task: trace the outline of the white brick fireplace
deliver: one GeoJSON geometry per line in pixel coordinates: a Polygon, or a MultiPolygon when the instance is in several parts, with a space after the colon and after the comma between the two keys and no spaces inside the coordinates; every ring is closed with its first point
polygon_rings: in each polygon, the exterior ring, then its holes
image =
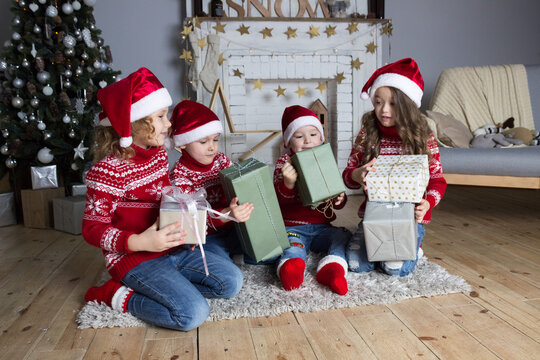
{"type": "MultiPolygon", "coordinates": [[[[232,120],[236,130],[280,130],[283,110],[288,106],[298,104],[309,108],[318,98],[328,109],[327,127],[328,139],[332,146],[340,169],[344,169],[355,136],[360,129],[360,118],[363,113],[372,108],[370,103],[360,100],[361,87],[374,70],[381,65],[380,36],[380,23],[367,21],[357,23],[358,31],[350,32],[347,28],[354,20],[328,19],[237,19],[221,19],[220,25],[225,25],[224,32],[216,32],[217,21],[213,19],[202,19],[199,26],[189,36],[193,58],[188,77],[196,94],[197,101],[209,105],[215,80],[220,79],[229,105],[232,120]],[[295,29],[297,36],[289,39],[286,33],[290,28],[295,29]],[[335,35],[327,36],[324,30],[335,27],[335,35]],[[265,28],[271,30],[271,35],[264,38],[262,32],[265,28]],[[248,33],[241,34],[238,30],[241,26],[248,27],[248,33]],[[352,65],[355,59],[363,63],[358,69],[352,65]],[[377,46],[374,52],[368,51],[368,43],[377,46]],[[286,89],[283,96],[278,96],[277,88],[286,89]],[[307,33],[317,27],[318,36],[307,33]],[[254,87],[258,79],[263,84],[260,89],[254,87]],[[202,38],[209,45],[200,47],[202,38]],[[220,53],[223,60],[220,65],[218,61],[220,53]],[[338,73],[345,77],[340,82],[338,73]],[[304,95],[300,97],[301,89],[305,89],[304,95]]],[[[225,121],[224,151],[235,161],[271,133],[232,134],[225,121]]],[[[283,151],[281,134],[251,155],[272,166],[283,151]]],[[[224,122],[225,116],[219,100],[214,110],[224,122]]]]}

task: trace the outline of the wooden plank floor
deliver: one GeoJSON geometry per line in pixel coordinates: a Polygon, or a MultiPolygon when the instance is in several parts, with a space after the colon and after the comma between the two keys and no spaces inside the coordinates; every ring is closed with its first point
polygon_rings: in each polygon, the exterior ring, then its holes
{"type": "MultiPolygon", "coordinates": [[[[78,330],[75,322],[76,310],[82,308],[85,289],[96,283],[103,269],[102,255],[99,250],[88,245],[80,237],[50,230],[29,229],[19,225],[0,228],[0,359],[312,359],[540,359],[540,190],[532,190],[450,186],[443,201],[433,214],[434,220],[428,227],[424,247],[425,255],[450,271],[465,278],[473,287],[472,292],[409,300],[385,306],[369,306],[312,313],[285,313],[278,317],[230,320],[203,324],[199,329],[186,333],[157,328],[124,328],[78,330]]],[[[339,224],[353,228],[357,224],[356,209],[362,197],[351,197],[348,206],[339,213],[339,224]]]]}

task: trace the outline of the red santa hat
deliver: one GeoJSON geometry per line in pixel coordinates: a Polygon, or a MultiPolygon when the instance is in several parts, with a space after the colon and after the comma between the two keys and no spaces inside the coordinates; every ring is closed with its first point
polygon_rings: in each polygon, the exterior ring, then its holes
{"type": "Polygon", "coordinates": [[[169,107],[172,103],[172,99],[168,91],[151,71],[142,67],[127,77],[112,84],[98,91],[97,96],[103,110],[99,115],[100,120],[99,124],[103,126],[112,126],[115,131],[120,135],[120,146],[125,148],[132,144],[131,129],[131,123],[141,119],[163,108],[169,107]]]}
{"type": "Polygon", "coordinates": [[[324,142],[324,133],[322,125],[318,117],[310,110],[304,107],[297,105],[287,107],[284,111],[282,118],[282,128],[284,145],[287,147],[292,136],[299,128],[306,126],[313,126],[317,128],[321,134],[322,141],[324,142]]]}
{"type": "Polygon", "coordinates": [[[371,98],[372,102],[377,88],[385,86],[397,88],[403,92],[419,107],[421,106],[421,101],[423,93],[424,85],[423,79],[416,61],[410,58],[405,58],[377,69],[363,87],[361,97],[365,100],[371,98]]]}
{"type": "Polygon", "coordinates": [[[176,147],[179,147],[217,133],[223,134],[223,127],[217,115],[207,107],[194,101],[188,100],[184,100],[175,107],[171,119],[173,134],[173,140],[176,147]]]}

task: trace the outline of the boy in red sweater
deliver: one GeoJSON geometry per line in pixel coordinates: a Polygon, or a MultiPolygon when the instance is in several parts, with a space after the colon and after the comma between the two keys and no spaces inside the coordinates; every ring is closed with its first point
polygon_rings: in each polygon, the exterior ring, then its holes
{"type": "MultiPolygon", "coordinates": [[[[436,140],[419,109],[423,92],[423,80],[416,63],[413,59],[407,58],[385,66],[375,71],[362,90],[362,97],[366,99],[371,98],[375,110],[365,113],[362,119],[362,129],[358,135],[348,160],[348,164],[342,175],[346,186],[352,189],[362,188],[366,193],[366,176],[369,171],[374,171],[373,165],[379,155],[428,154],[430,175],[425,198],[415,206],[415,215],[418,226],[418,248],[417,259],[404,261],[388,261],[379,263],[381,268],[386,274],[404,276],[412,272],[418,260],[423,254],[421,246],[425,232],[423,224],[430,223],[431,211],[440,201],[444,194],[447,185],[443,175],[439,151],[436,140]]],[[[347,249],[347,257],[351,271],[364,272],[373,270],[376,264],[368,262],[362,223],[361,221],[347,249]]],[[[358,212],[360,218],[364,217],[365,200],[358,212]]]]}
{"type": "MultiPolygon", "coordinates": [[[[318,252],[328,252],[326,256],[319,261],[316,277],[317,281],[324,285],[328,286],[339,295],[345,295],[348,291],[347,281],[345,277],[347,273],[347,263],[345,257],[345,247],[351,235],[347,229],[340,227],[334,227],[330,223],[337,218],[332,210],[328,215],[328,209],[323,209],[324,204],[320,205],[317,209],[313,209],[309,206],[303,206],[295,186],[298,174],[290,162],[291,156],[298,152],[320,145],[324,142],[323,128],[320,121],[314,113],[306,108],[296,105],[285,109],[282,118],[283,139],[287,152],[279,158],[276,164],[274,174],[274,184],[287,230],[289,241],[291,246],[285,250],[278,263],[277,272],[285,290],[292,290],[300,287],[304,278],[306,255],[311,250],[318,252]]],[[[346,202],[346,197],[343,193],[332,200],[334,209],[342,209],[346,202]]]]}
{"type": "Polygon", "coordinates": [[[172,101],[168,92],[159,81],[148,69],[141,68],[133,74],[99,91],[97,95],[103,109],[96,132],[95,160],[99,161],[87,173],[87,204],[84,212],[82,234],[87,243],[102,249],[107,269],[113,278],[102,286],[89,288],[84,300],[102,302],[121,312],[127,312],[147,322],[169,328],[187,331],[197,327],[203,323],[209,314],[209,307],[205,297],[215,297],[222,298],[235,296],[242,287],[242,274],[237,267],[213,254],[207,254],[207,262],[210,275],[206,277],[200,250],[183,246],[185,232],[179,231],[180,223],[175,223],[158,230],[157,225],[162,188],[169,185],[167,153],[163,146],[170,124],[167,114],[172,101]]]}
{"type": "MultiPolygon", "coordinates": [[[[175,146],[181,149],[182,155],[170,173],[171,183],[179,188],[185,193],[193,193],[202,188],[206,190],[207,200],[214,210],[224,213],[229,213],[240,222],[248,221],[254,205],[248,202],[238,206],[238,198],[233,198],[229,204],[226,199],[219,177],[219,171],[233,165],[232,161],[219,151],[219,143],[220,137],[223,133],[223,128],[220,120],[208,107],[190,100],[181,101],[175,108],[172,117],[173,141],[175,146]]],[[[242,252],[233,225],[229,220],[208,216],[208,233],[204,247],[207,252],[215,253],[231,262],[231,256],[242,252]]]]}

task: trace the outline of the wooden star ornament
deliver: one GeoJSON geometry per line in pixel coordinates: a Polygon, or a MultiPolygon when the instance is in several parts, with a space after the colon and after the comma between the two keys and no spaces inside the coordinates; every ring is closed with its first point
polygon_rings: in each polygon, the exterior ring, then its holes
{"type": "Polygon", "coordinates": [[[279,98],[279,96],[285,96],[285,92],[286,88],[281,88],[280,84],[279,86],[278,84],[278,88],[273,90],[274,91],[277,93],[277,97],[279,98]]]}
{"type": "Polygon", "coordinates": [[[360,68],[363,63],[364,62],[361,62],[359,58],[357,58],[351,62],[352,67],[355,69],[360,69],[360,68]]]}
{"type": "Polygon", "coordinates": [[[192,31],[193,30],[193,26],[191,25],[187,26],[184,26],[183,31],[180,33],[185,36],[189,35],[192,31]]]}
{"type": "Polygon", "coordinates": [[[366,49],[366,52],[371,53],[373,53],[374,54],[377,47],[374,42],[370,42],[369,44],[365,45],[366,49]]]}
{"type": "Polygon", "coordinates": [[[342,73],[337,73],[335,77],[335,79],[340,85],[345,78],[344,75],[344,72],[340,72],[342,73]]]}
{"type": "Polygon", "coordinates": [[[347,28],[346,28],[349,32],[349,34],[353,34],[355,32],[359,31],[358,28],[358,23],[356,23],[352,22],[352,24],[351,22],[347,28]]]}
{"type": "Polygon", "coordinates": [[[336,35],[336,31],[335,31],[337,26],[334,26],[328,25],[324,32],[327,34],[327,37],[332,37],[330,36],[336,35]]]}
{"type": "Polygon", "coordinates": [[[199,38],[198,41],[198,47],[202,48],[201,49],[201,51],[208,45],[205,38],[199,38]]]}
{"type": "Polygon", "coordinates": [[[261,82],[260,78],[258,79],[254,82],[254,86],[253,89],[263,90],[262,89],[262,85],[263,85],[265,84],[261,82]]]}
{"type": "Polygon", "coordinates": [[[179,56],[180,59],[183,59],[186,63],[189,62],[193,62],[192,53],[191,51],[184,49],[182,49],[182,55],[179,56]]]}
{"type": "Polygon", "coordinates": [[[233,72],[233,76],[236,76],[240,78],[242,77],[243,73],[242,74],[238,68],[236,69],[234,69],[233,72]]]}
{"type": "Polygon", "coordinates": [[[310,36],[310,38],[314,38],[315,37],[320,36],[319,31],[319,27],[314,27],[316,26],[311,25],[309,31],[307,32],[310,36]]]}
{"type": "Polygon", "coordinates": [[[251,34],[249,32],[249,27],[251,26],[245,26],[244,24],[240,24],[242,25],[236,29],[236,30],[240,32],[241,35],[251,34]]]}
{"type": "Polygon", "coordinates": [[[299,86],[298,85],[298,89],[294,92],[298,94],[298,98],[300,98],[305,95],[306,88],[302,88],[299,86]]]}
{"type": "Polygon", "coordinates": [[[259,32],[263,35],[263,39],[266,39],[268,37],[272,37],[272,32],[273,28],[271,28],[265,27],[264,29],[259,32]]]}
{"type": "Polygon", "coordinates": [[[296,38],[297,36],[296,32],[297,30],[290,27],[287,28],[289,29],[285,32],[283,33],[287,35],[287,39],[296,38]]]}
{"type": "Polygon", "coordinates": [[[327,87],[325,82],[324,81],[322,82],[318,82],[318,86],[315,88],[320,91],[321,95],[325,89],[326,91],[327,89],[327,87]]]}
{"type": "Polygon", "coordinates": [[[390,37],[391,35],[392,37],[393,28],[392,24],[389,22],[381,28],[381,35],[386,35],[390,37]]]}
{"type": "Polygon", "coordinates": [[[225,28],[226,24],[220,24],[222,23],[218,21],[216,25],[212,27],[216,30],[216,34],[221,33],[225,33],[225,28]]]}

